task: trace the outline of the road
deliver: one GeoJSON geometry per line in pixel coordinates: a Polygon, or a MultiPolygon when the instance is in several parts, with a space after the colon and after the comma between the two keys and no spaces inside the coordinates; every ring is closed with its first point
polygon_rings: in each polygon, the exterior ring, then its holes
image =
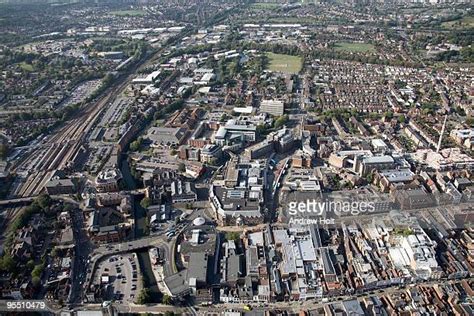
{"type": "Polygon", "coordinates": [[[33,201],[35,197],[36,196],[31,196],[33,197],[29,197],[17,198],[0,200],[0,206],[11,206],[21,204],[29,203],[33,201]]]}
{"type": "MultiPolygon", "coordinates": [[[[336,302],[355,298],[360,299],[375,296],[382,296],[397,293],[409,288],[410,284],[406,284],[404,289],[400,289],[398,285],[394,285],[383,289],[376,290],[362,294],[356,295],[341,295],[328,297],[326,302],[322,302],[322,299],[303,301],[260,303],[249,303],[254,311],[278,310],[298,313],[302,310],[314,310],[336,302]]],[[[161,304],[138,305],[134,304],[121,304],[113,303],[113,307],[118,311],[122,313],[163,313],[167,311],[171,311],[177,313],[182,313],[187,315],[195,313],[187,307],[183,307],[169,306],[161,304]]],[[[235,304],[228,303],[226,304],[216,304],[206,307],[197,306],[198,314],[215,313],[221,313],[231,309],[237,311],[244,311],[243,304],[235,304]]],[[[430,280],[417,283],[417,285],[428,286],[435,286],[439,284],[455,284],[462,280],[444,280],[430,280]]],[[[80,307],[83,308],[97,310],[98,304],[85,304],[80,307]]],[[[474,281],[474,277],[465,278],[466,281],[474,281]]]]}
{"type": "MultiPolygon", "coordinates": [[[[92,283],[93,277],[99,262],[112,255],[123,253],[129,253],[141,249],[153,247],[157,247],[163,252],[166,259],[163,264],[163,269],[165,277],[178,272],[176,258],[176,248],[177,236],[191,224],[196,217],[204,215],[204,209],[198,209],[192,213],[187,220],[188,224],[183,226],[176,236],[170,240],[166,240],[166,237],[162,234],[157,234],[126,242],[101,245],[92,252],[90,256],[90,262],[87,264],[90,268],[87,273],[84,283],[84,289],[88,289],[92,283]]],[[[70,301],[77,303],[77,299],[74,301],[70,301]]],[[[86,253],[89,255],[90,251],[86,253]]]]}
{"type": "Polygon", "coordinates": [[[167,276],[175,272],[177,268],[173,267],[174,261],[174,252],[170,250],[175,249],[165,241],[163,236],[155,235],[153,236],[145,237],[140,239],[119,243],[102,245],[95,249],[90,260],[89,266],[90,268],[87,274],[84,288],[89,288],[93,279],[93,275],[95,272],[98,262],[111,255],[122,253],[129,253],[144,248],[157,247],[163,250],[167,258],[164,267],[165,275],[167,276]]]}
{"type": "Polygon", "coordinates": [[[81,145],[101,114],[114,100],[129,83],[137,70],[141,65],[145,64],[149,56],[144,56],[130,69],[118,77],[112,86],[107,89],[102,95],[92,102],[87,103],[76,113],[74,117],[43,139],[38,146],[33,147],[22,154],[21,159],[16,162],[11,171],[26,174],[25,181],[18,188],[17,195],[21,197],[27,197],[39,194],[43,189],[46,182],[49,181],[52,171],[56,169],[64,169],[77,152],[81,145]]]}
{"type": "MultiPolygon", "coordinates": [[[[7,206],[21,204],[27,204],[32,202],[38,195],[33,196],[19,198],[9,199],[0,200],[0,206],[7,206]]],[[[58,200],[73,204],[78,204],[80,203],[73,199],[68,195],[50,195],[51,199],[58,200]]]]}
{"type": "Polygon", "coordinates": [[[93,247],[87,235],[86,229],[84,226],[82,210],[76,208],[71,211],[71,218],[75,243],[75,253],[72,272],[71,275],[72,282],[69,303],[78,303],[82,298],[82,286],[85,280],[88,265],[87,261],[93,247]]]}

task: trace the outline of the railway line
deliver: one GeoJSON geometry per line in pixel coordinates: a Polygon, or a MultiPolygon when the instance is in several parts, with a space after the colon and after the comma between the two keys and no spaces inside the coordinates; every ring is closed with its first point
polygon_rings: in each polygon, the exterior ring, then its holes
{"type": "Polygon", "coordinates": [[[20,187],[16,194],[19,197],[25,197],[34,196],[40,194],[46,183],[50,178],[54,170],[66,168],[81,146],[85,135],[91,131],[104,109],[111,103],[118,93],[124,89],[128,83],[131,76],[134,72],[130,71],[128,75],[124,75],[120,83],[116,86],[109,89],[100,100],[90,103],[83,107],[77,115],[64,126],[59,128],[55,134],[50,136],[45,137],[40,146],[35,147],[28,153],[26,158],[14,169],[17,173],[27,175],[24,178],[20,187]]]}
{"type": "MultiPolygon", "coordinates": [[[[161,49],[153,54],[142,57],[133,67],[129,69],[118,78],[114,86],[106,90],[96,101],[88,103],[82,107],[74,117],[58,128],[52,133],[43,138],[38,144],[28,147],[21,158],[15,164],[11,170],[20,176],[17,178],[18,184],[11,196],[21,198],[39,195],[55,170],[60,169],[65,169],[78,153],[86,138],[91,132],[104,111],[114,100],[119,93],[127,86],[138,69],[154,62],[164,49],[161,49]]],[[[9,217],[13,217],[16,212],[12,211],[9,217]]]]}

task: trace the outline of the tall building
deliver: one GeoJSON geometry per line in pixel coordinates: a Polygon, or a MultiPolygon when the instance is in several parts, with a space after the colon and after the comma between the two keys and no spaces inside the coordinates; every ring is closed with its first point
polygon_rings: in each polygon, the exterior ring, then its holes
{"type": "Polygon", "coordinates": [[[283,115],[284,111],[284,105],[283,101],[275,100],[263,100],[261,103],[260,107],[260,111],[263,112],[270,114],[274,116],[279,116],[283,115]]]}

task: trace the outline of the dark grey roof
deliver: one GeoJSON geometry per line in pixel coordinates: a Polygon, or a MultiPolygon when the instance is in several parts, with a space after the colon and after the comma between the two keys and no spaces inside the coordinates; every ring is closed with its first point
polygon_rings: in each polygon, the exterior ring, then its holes
{"type": "Polygon", "coordinates": [[[190,290],[189,286],[186,281],[186,275],[188,271],[184,270],[169,276],[164,279],[164,282],[170,291],[172,296],[178,296],[187,292],[190,290]]]}
{"type": "Polygon", "coordinates": [[[209,256],[205,253],[198,252],[190,253],[187,279],[195,278],[197,282],[201,282],[206,283],[207,281],[208,257],[209,256]]]}
{"type": "Polygon", "coordinates": [[[69,179],[52,179],[46,183],[45,186],[50,188],[55,187],[72,187],[74,186],[73,182],[69,179]]]}
{"type": "Polygon", "coordinates": [[[321,248],[321,253],[323,261],[324,269],[324,274],[335,274],[335,271],[333,263],[330,257],[329,250],[328,248],[321,248]]]}
{"type": "Polygon", "coordinates": [[[230,255],[227,259],[227,278],[226,278],[228,282],[234,282],[238,280],[238,279],[242,277],[242,255],[230,255]]]}

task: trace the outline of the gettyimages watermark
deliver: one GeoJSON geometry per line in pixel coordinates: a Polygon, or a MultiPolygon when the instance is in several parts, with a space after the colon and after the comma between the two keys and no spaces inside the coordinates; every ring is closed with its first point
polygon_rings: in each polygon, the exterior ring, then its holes
{"type": "Polygon", "coordinates": [[[452,196],[446,194],[436,195],[425,193],[420,193],[409,195],[405,194],[398,197],[383,193],[349,192],[313,193],[304,193],[290,194],[284,199],[288,202],[283,206],[283,220],[289,224],[308,225],[314,224],[331,225],[349,220],[369,220],[373,217],[382,217],[393,211],[398,212],[407,212],[413,215],[429,212],[433,218],[449,219],[452,227],[465,227],[474,224],[474,209],[471,196],[455,200],[452,196]]]}
{"type": "Polygon", "coordinates": [[[290,224],[324,224],[328,225],[335,224],[335,221],[338,217],[363,215],[376,213],[377,205],[375,201],[341,200],[329,200],[308,199],[301,201],[292,201],[287,204],[287,212],[290,224]]]}

